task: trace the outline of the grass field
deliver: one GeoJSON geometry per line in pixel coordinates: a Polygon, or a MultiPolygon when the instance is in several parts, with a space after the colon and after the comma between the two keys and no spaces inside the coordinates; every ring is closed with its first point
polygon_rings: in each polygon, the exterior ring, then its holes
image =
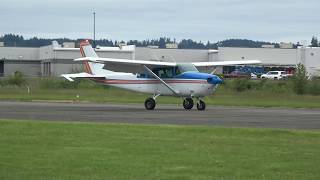
{"type": "MultiPolygon", "coordinates": [[[[20,101],[43,100],[58,100],[81,101],[85,101],[103,103],[144,103],[145,99],[151,95],[141,93],[133,92],[115,88],[96,88],[62,89],[44,89],[31,87],[29,94],[26,87],[2,87],[0,90],[0,100],[16,100],[20,101]],[[80,98],[76,98],[78,94],[80,98]]],[[[222,86],[217,89],[216,94],[209,96],[205,98],[206,103],[212,105],[241,106],[277,107],[307,108],[320,108],[320,96],[304,95],[298,95],[291,93],[260,91],[256,91],[234,92],[222,86]]],[[[157,99],[158,103],[173,104],[182,104],[182,99],[171,97],[160,97],[157,99]]]]}
{"type": "Polygon", "coordinates": [[[220,128],[192,126],[137,125],[85,123],[42,122],[28,121],[0,120],[0,179],[10,180],[15,179],[19,180],[56,179],[156,179],[284,179],[320,179],[320,158],[319,154],[320,144],[320,132],[308,131],[262,129],[227,128],[220,128]]]}

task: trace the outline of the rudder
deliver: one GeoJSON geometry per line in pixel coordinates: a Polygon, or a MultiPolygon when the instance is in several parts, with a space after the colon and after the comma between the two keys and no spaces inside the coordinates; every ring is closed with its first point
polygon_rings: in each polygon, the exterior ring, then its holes
{"type": "MultiPolygon", "coordinates": [[[[97,57],[98,59],[98,56],[92,47],[88,40],[86,40],[81,42],[80,43],[80,52],[82,57],[97,57]]],[[[96,74],[98,70],[103,68],[103,65],[101,64],[94,63],[87,61],[83,61],[84,69],[86,73],[92,74],[96,74]]]]}

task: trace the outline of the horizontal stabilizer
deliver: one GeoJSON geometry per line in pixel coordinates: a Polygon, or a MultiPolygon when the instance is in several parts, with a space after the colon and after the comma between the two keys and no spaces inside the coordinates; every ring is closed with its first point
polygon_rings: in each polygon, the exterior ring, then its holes
{"type": "Polygon", "coordinates": [[[96,75],[85,73],[77,73],[75,74],[62,74],[61,76],[72,82],[75,81],[72,79],[79,78],[105,78],[105,75],[96,75]]]}

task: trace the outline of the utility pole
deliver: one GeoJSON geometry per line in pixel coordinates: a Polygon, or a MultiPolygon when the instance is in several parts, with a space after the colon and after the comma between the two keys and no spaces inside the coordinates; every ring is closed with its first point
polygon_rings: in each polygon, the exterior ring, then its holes
{"type": "Polygon", "coordinates": [[[97,13],[93,12],[93,16],[94,20],[93,25],[93,48],[97,47],[96,46],[95,39],[95,14],[97,13]]]}

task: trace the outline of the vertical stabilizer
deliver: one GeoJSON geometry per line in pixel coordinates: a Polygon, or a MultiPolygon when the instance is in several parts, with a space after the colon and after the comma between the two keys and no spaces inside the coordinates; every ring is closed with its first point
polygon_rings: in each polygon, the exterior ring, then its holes
{"type": "MultiPolygon", "coordinates": [[[[88,40],[86,40],[81,42],[80,43],[80,52],[83,58],[84,57],[98,57],[98,56],[90,44],[88,40]]],[[[104,71],[103,67],[105,66],[103,64],[95,63],[87,61],[83,61],[84,67],[85,72],[91,74],[99,74],[99,72],[104,71]]]]}

